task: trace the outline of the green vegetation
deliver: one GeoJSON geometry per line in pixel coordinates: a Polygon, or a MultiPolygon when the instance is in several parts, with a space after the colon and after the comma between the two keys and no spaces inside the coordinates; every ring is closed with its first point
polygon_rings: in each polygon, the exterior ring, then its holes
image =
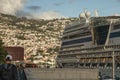
{"type": "Polygon", "coordinates": [[[0,63],[3,63],[4,61],[5,56],[8,54],[3,45],[5,44],[1,41],[3,40],[0,40],[0,63]]]}

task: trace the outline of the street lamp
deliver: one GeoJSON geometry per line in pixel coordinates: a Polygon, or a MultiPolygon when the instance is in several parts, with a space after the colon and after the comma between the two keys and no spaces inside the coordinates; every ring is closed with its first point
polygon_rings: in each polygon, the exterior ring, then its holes
{"type": "Polygon", "coordinates": [[[114,50],[112,53],[112,79],[115,80],[115,59],[114,50]]]}

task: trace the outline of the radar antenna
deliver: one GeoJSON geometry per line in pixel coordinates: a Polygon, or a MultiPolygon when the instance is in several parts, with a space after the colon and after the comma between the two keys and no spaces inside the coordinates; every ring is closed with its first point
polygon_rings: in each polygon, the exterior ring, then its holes
{"type": "Polygon", "coordinates": [[[97,8],[94,12],[95,17],[99,17],[98,11],[97,8]]]}
{"type": "Polygon", "coordinates": [[[80,13],[79,18],[81,19],[79,20],[84,19],[86,20],[86,23],[89,23],[89,19],[91,15],[92,14],[88,11],[86,10],[88,9],[84,9],[84,12],[80,13]]]}

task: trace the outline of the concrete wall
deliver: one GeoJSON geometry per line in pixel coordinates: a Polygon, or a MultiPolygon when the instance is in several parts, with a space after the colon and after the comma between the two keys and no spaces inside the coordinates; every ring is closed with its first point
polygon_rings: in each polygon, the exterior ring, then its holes
{"type": "Polygon", "coordinates": [[[28,79],[29,80],[98,80],[98,70],[93,69],[89,70],[91,69],[73,69],[65,68],[57,69],[59,68],[55,69],[46,69],[32,68],[28,68],[26,69],[25,70],[26,75],[28,79]]]}

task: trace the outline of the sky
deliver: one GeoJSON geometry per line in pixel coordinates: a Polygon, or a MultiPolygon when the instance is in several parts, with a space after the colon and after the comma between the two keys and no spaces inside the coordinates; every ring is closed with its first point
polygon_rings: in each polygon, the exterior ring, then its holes
{"type": "Polygon", "coordinates": [[[14,15],[20,17],[24,17],[36,19],[47,19],[62,18],[75,17],[79,17],[79,14],[83,12],[85,9],[91,13],[91,16],[94,16],[94,12],[97,8],[99,15],[100,16],[108,16],[116,14],[118,14],[119,16],[120,12],[120,0],[0,0],[0,13],[9,14],[14,15]]]}

